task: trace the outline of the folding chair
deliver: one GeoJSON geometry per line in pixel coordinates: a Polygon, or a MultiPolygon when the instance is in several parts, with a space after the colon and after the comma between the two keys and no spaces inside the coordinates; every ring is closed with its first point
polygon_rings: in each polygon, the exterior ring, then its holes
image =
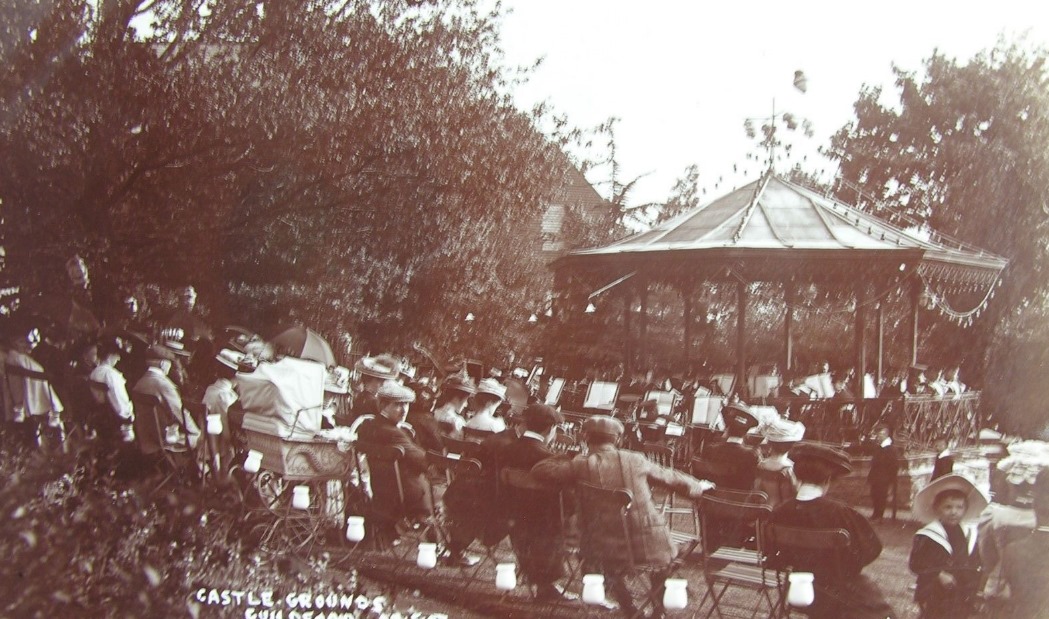
{"type": "Polygon", "coordinates": [[[456,455],[462,458],[473,459],[478,460],[481,454],[481,447],[480,443],[476,441],[456,439],[449,436],[441,436],[441,440],[447,453],[456,455]]]}
{"type": "MultiPolygon", "coordinates": [[[[371,498],[367,506],[365,517],[374,526],[367,526],[378,548],[391,553],[404,561],[413,550],[413,544],[404,542],[436,542],[436,534],[433,517],[417,518],[403,515],[406,502],[404,486],[404,479],[401,462],[405,455],[404,449],[398,446],[380,445],[357,441],[354,448],[358,458],[363,457],[370,472],[371,498]],[[385,466],[391,467],[396,494],[390,495],[394,500],[393,504],[383,506],[384,511],[380,511],[376,499],[376,470],[385,466]]],[[[388,488],[380,492],[389,492],[388,488]]]]}
{"type": "MultiPolygon", "coordinates": [[[[488,563],[497,564],[496,550],[502,539],[486,540],[482,529],[470,529],[477,522],[463,523],[456,523],[449,515],[444,498],[446,490],[455,482],[473,485],[465,487],[466,492],[473,491],[483,495],[487,483],[482,474],[482,464],[475,459],[439,454],[430,450],[427,455],[430,470],[442,480],[445,492],[439,492],[439,485],[431,483],[431,490],[435,508],[438,539],[443,547],[442,552],[450,552],[457,531],[456,527],[466,527],[465,532],[468,536],[474,537],[466,547],[455,549],[462,552],[479,545],[482,550],[482,560],[475,565],[457,565],[465,579],[461,590],[465,591],[475,582],[488,563]]],[[[494,497],[488,496],[481,499],[494,501],[494,497]]]]}
{"type": "Polygon", "coordinates": [[[141,454],[150,458],[160,467],[160,472],[168,471],[161,483],[157,485],[158,489],[173,478],[184,483],[187,469],[187,447],[179,444],[168,445],[166,441],[164,425],[161,421],[161,407],[165,406],[158,396],[132,392],[131,396],[136,415],[133,424],[137,444],[141,454]]]}
{"type": "Polygon", "coordinates": [[[710,598],[712,605],[705,617],[709,617],[715,612],[722,618],[721,604],[726,592],[731,588],[754,590],[758,594],[750,617],[757,617],[763,599],[767,605],[769,614],[774,613],[777,602],[773,601],[771,592],[780,590],[776,574],[766,567],[762,536],[763,526],[771,516],[772,509],[769,505],[739,503],[718,498],[705,494],[700,498],[700,520],[703,555],[703,573],[707,590],[699,607],[710,598]],[[734,542],[747,535],[750,531],[755,531],[753,547],[741,547],[721,542],[734,542]]]}
{"type": "Polygon", "coordinates": [[[637,561],[633,552],[629,515],[633,500],[632,492],[623,488],[612,489],[604,488],[585,482],[577,482],[576,487],[578,493],[580,540],[580,555],[582,572],[598,571],[605,574],[607,584],[621,605],[630,604],[622,610],[632,617],[639,617],[649,605],[661,600],[664,580],[680,567],[680,563],[662,564],[645,564],[637,561]],[[633,604],[639,598],[634,592],[641,592],[640,604],[633,604]]]}
{"type": "MultiPolygon", "coordinates": [[[[666,468],[675,469],[674,449],[666,445],[647,442],[642,444],[639,450],[645,455],[647,459],[656,464],[666,468]]],[[[682,510],[675,509],[674,500],[674,493],[666,490],[661,506],[661,510],[667,517],[669,526],[673,532],[673,516],[680,514],[690,514],[694,512],[691,508],[682,510]]]]}
{"type": "Polygon", "coordinates": [[[801,571],[814,573],[817,581],[826,570],[834,570],[834,560],[828,561],[828,557],[833,557],[845,551],[851,542],[848,531],[844,529],[809,529],[767,524],[765,528],[765,537],[770,564],[780,569],[777,575],[779,595],[775,612],[772,616],[788,619],[791,612],[787,599],[790,572],[801,571]]]}
{"type": "Polygon", "coordinates": [[[566,454],[578,452],[579,450],[578,442],[576,438],[560,429],[558,429],[554,439],[549,448],[554,452],[560,454],[566,454]]]}
{"type": "MultiPolygon", "coordinates": [[[[521,557],[521,551],[514,540],[520,537],[515,534],[514,527],[519,524],[514,517],[521,505],[538,504],[546,500],[552,488],[537,483],[528,470],[511,468],[505,468],[500,471],[501,503],[508,507],[510,515],[510,539],[515,555],[521,557]]],[[[563,493],[557,492],[557,501],[565,553],[565,582],[571,581],[578,571],[568,564],[567,558],[573,550],[567,542],[568,522],[563,493]]],[[[527,573],[521,572],[534,600],[538,591],[533,587],[538,583],[529,582],[527,573]]],[[[557,601],[558,605],[567,600],[563,598],[557,601]]],[[[519,557],[518,564],[522,563],[519,557]]]]}

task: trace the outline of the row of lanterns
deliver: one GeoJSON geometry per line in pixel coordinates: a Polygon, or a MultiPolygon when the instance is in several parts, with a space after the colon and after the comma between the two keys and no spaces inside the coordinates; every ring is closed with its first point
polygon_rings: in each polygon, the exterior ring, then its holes
{"type": "MultiPolygon", "coordinates": [[[[789,575],[788,604],[797,607],[807,607],[814,601],[813,573],[795,572],[789,575]]],[[[666,578],[662,605],[668,610],[678,610],[686,608],[688,603],[687,590],[688,580],[681,578],[666,578]]],[[[602,605],[606,603],[603,574],[585,574],[583,578],[582,600],[585,604],[602,605]]],[[[517,587],[516,566],[513,562],[496,564],[495,586],[500,591],[511,591],[517,587]]],[[[434,569],[438,561],[438,545],[432,542],[419,543],[416,564],[420,569],[434,569]]],[[[364,516],[348,516],[345,535],[347,540],[353,543],[360,543],[366,536],[364,516]]],[[[292,507],[303,510],[309,509],[310,499],[309,486],[299,485],[293,488],[292,507]]],[[[250,450],[244,465],[245,471],[255,474],[260,470],[263,454],[256,450],[250,450]]],[[[209,434],[211,428],[209,418],[209,434]]]]}

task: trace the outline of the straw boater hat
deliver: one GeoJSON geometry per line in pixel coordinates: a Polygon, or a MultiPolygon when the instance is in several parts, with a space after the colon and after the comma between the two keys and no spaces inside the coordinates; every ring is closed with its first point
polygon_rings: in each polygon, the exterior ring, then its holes
{"type": "Polygon", "coordinates": [[[623,435],[625,429],[623,423],[613,417],[602,415],[594,415],[583,421],[582,428],[582,432],[587,435],[600,434],[617,438],[623,435]]]}
{"type": "Polygon", "coordinates": [[[335,366],[328,369],[325,376],[324,385],[324,391],[329,393],[338,394],[347,394],[349,391],[349,382],[350,373],[349,369],[341,366],[335,366]]]}
{"type": "Polygon", "coordinates": [[[988,500],[974,484],[962,475],[952,473],[938,478],[927,485],[915,495],[912,509],[913,515],[923,522],[927,522],[938,519],[934,506],[935,498],[942,492],[949,490],[961,491],[966,497],[966,511],[961,520],[972,520],[981,514],[988,504],[988,500]]]}
{"type": "Polygon", "coordinates": [[[355,368],[357,372],[364,376],[368,376],[385,380],[393,380],[399,377],[400,363],[392,357],[384,355],[377,357],[364,357],[355,364],[355,368]]]}
{"type": "Polygon", "coordinates": [[[506,387],[499,383],[493,379],[487,378],[481,380],[478,384],[476,391],[477,394],[487,394],[492,395],[501,400],[506,400],[506,387]]]}
{"type": "Polygon", "coordinates": [[[381,385],[377,392],[377,397],[381,400],[400,403],[411,403],[415,401],[415,392],[409,388],[399,384],[392,380],[388,380],[381,385]]]}
{"type": "Polygon", "coordinates": [[[766,442],[773,443],[793,443],[800,442],[804,437],[806,428],[801,422],[797,422],[777,417],[762,427],[762,434],[766,442]]]}
{"type": "Polygon", "coordinates": [[[215,356],[216,361],[228,368],[238,371],[244,371],[245,367],[250,367],[245,361],[246,355],[242,352],[230,349],[222,349],[215,356]]]}
{"type": "Polygon", "coordinates": [[[191,353],[185,349],[185,345],[182,341],[171,339],[165,339],[162,344],[164,348],[166,348],[175,355],[181,357],[187,357],[191,356],[191,353]]]}

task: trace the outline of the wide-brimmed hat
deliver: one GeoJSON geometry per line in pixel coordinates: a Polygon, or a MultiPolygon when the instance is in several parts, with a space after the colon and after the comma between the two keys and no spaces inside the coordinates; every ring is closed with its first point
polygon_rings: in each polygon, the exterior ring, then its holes
{"type": "Polygon", "coordinates": [[[392,380],[386,380],[379,388],[376,394],[379,399],[399,403],[411,403],[415,401],[416,397],[415,392],[411,389],[400,384],[392,380]]]}
{"type": "Polygon", "coordinates": [[[747,405],[740,402],[736,402],[725,405],[722,410],[722,415],[726,426],[730,429],[748,430],[757,426],[760,423],[758,417],[747,405]]]}
{"type": "Polygon", "coordinates": [[[487,378],[481,380],[478,384],[476,391],[477,394],[488,394],[496,397],[501,400],[505,400],[506,396],[506,387],[493,379],[487,378]]]}
{"type": "Polygon", "coordinates": [[[852,468],[849,456],[844,452],[824,445],[809,443],[800,443],[789,450],[789,457],[794,463],[814,462],[825,468],[831,473],[831,477],[837,477],[851,473],[852,468]]]}
{"type": "Polygon", "coordinates": [[[355,365],[355,369],[359,374],[385,380],[393,380],[398,378],[400,367],[399,362],[394,363],[395,360],[391,357],[387,359],[382,359],[379,357],[362,357],[355,365]]]}
{"type": "Polygon", "coordinates": [[[582,430],[583,434],[601,434],[617,438],[623,435],[625,429],[623,423],[613,417],[602,415],[594,415],[583,421],[582,430]]]}
{"type": "Polygon", "coordinates": [[[349,369],[341,366],[334,366],[327,369],[324,382],[324,391],[335,394],[346,394],[349,392],[350,378],[350,373],[349,369]]]}
{"type": "Polygon", "coordinates": [[[441,390],[453,390],[461,392],[468,395],[471,395],[476,392],[476,387],[473,381],[470,377],[459,374],[455,374],[446,378],[441,385],[441,390]]]}
{"type": "Polygon", "coordinates": [[[952,473],[940,477],[932,481],[916,494],[913,502],[912,511],[915,517],[926,522],[939,519],[934,506],[936,497],[942,492],[949,490],[958,491],[965,495],[966,505],[966,511],[961,520],[972,520],[981,514],[988,504],[988,500],[978,488],[968,479],[960,474],[952,473]]]}
{"type": "Polygon", "coordinates": [[[772,443],[783,443],[798,442],[803,440],[806,428],[801,422],[793,421],[777,417],[762,427],[761,431],[765,441],[772,443]]]}
{"type": "Polygon", "coordinates": [[[166,360],[173,361],[175,358],[175,354],[169,349],[161,345],[151,345],[146,353],[146,360],[166,360]]]}
{"type": "Polygon", "coordinates": [[[170,351],[175,355],[179,357],[190,357],[191,355],[190,351],[186,350],[185,345],[182,341],[171,339],[164,339],[162,342],[162,346],[170,351]]]}

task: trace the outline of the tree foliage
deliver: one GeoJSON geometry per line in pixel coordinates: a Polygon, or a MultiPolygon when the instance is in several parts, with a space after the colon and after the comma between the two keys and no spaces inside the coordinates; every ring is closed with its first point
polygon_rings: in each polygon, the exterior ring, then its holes
{"type": "Polygon", "coordinates": [[[937,363],[962,362],[969,382],[985,385],[985,406],[1019,431],[1043,426],[1049,418],[1044,380],[1032,380],[1031,371],[1045,367],[1043,351],[1049,341],[1046,270],[1049,191],[1049,76],[1046,71],[1047,51],[1003,42],[963,63],[935,51],[919,73],[896,68],[895,98],[877,88],[864,88],[855,105],[856,118],[836,133],[829,152],[840,160],[842,176],[852,185],[839,187],[839,196],[904,225],[923,224],[1010,259],[1001,287],[982,317],[968,331],[939,320],[927,327],[921,355],[937,363]]]}
{"type": "Polygon", "coordinates": [[[493,348],[517,345],[524,304],[546,287],[547,272],[533,250],[543,206],[565,172],[557,143],[535,130],[535,116],[518,112],[510,103],[510,72],[502,64],[498,43],[499,8],[488,14],[475,0],[419,1],[238,0],[219,3],[129,0],[52,0],[4,8],[2,59],[11,70],[0,81],[0,189],[10,263],[28,286],[38,290],[72,251],[82,252],[99,275],[118,285],[191,281],[204,289],[204,300],[220,313],[262,328],[297,318],[333,334],[346,331],[361,336],[369,347],[396,346],[450,332],[467,311],[485,315],[499,337],[482,341],[493,348]]]}

